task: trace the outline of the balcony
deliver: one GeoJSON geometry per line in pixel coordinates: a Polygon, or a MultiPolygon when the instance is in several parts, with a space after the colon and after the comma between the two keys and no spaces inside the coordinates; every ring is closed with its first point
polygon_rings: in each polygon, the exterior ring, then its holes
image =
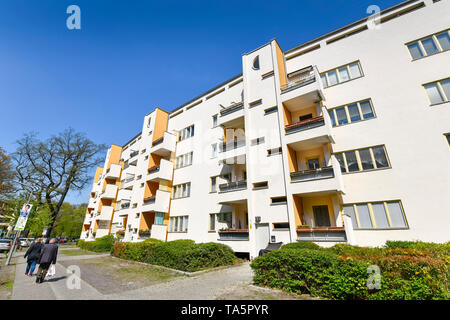
{"type": "Polygon", "coordinates": [[[247,180],[242,180],[238,181],[221,184],[219,186],[219,204],[229,205],[234,204],[241,203],[245,203],[248,197],[247,190],[247,180]]]}
{"type": "Polygon", "coordinates": [[[247,181],[245,180],[240,180],[242,181],[237,181],[228,183],[220,184],[219,187],[220,192],[227,192],[245,189],[247,188],[247,181]]]}
{"type": "Polygon", "coordinates": [[[139,151],[137,150],[133,150],[135,151],[131,151],[130,154],[129,160],[128,160],[129,162],[139,154],[139,151]]]}
{"type": "Polygon", "coordinates": [[[323,114],[307,120],[294,123],[285,126],[285,131],[286,133],[285,140],[288,145],[292,144],[294,149],[301,150],[311,148],[315,145],[320,144],[334,143],[331,131],[332,125],[326,108],[322,108],[322,113],[323,114]]]}
{"type": "Polygon", "coordinates": [[[142,212],[149,212],[153,211],[160,212],[168,212],[170,203],[171,193],[168,191],[161,190],[157,190],[156,195],[149,197],[145,198],[142,207],[142,212]]]}
{"type": "Polygon", "coordinates": [[[86,215],[84,220],[83,225],[90,225],[92,220],[91,221],[91,217],[90,215],[86,215]]]}
{"type": "Polygon", "coordinates": [[[100,212],[100,215],[97,215],[95,219],[98,220],[111,220],[113,214],[113,210],[114,211],[112,206],[102,206],[102,208],[100,212]]]}
{"type": "Polygon", "coordinates": [[[173,163],[170,161],[161,158],[160,165],[148,168],[148,174],[146,180],[149,181],[172,180],[173,174],[173,163]]]}
{"type": "Polygon", "coordinates": [[[90,198],[88,204],[87,208],[90,209],[91,209],[95,208],[95,204],[96,202],[95,198],[90,198]]]}
{"type": "Polygon", "coordinates": [[[246,146],[245,138],[240,139],[235,139],[230,142],[219,144],[219,149],[218,158],[222,163],[231,165],[234,164],[246,164],[246,155],[245,144],[246,146]]]}
{"type": "Polygon", "coordinates": [[[117,179],[120,177],[121,171],[121,166],[118,164],[111,164],[110,169],[109,167],[106,171],[105,178],[108,179],[117,179]]]}
{"type": "Polygon", "coordinates": [[[133,186],[135,177],[133,174],[132,176],[128,176],[128,177],[122,180],[121,181],[120,190],[125,189],[133,186]]]}
{"type": "Polygon", "coordinates": [[[297,228],[297,234],[298,236],[297,241],[305,241],[326,242],[346,242],[347,238],[346,239],[345,227],[317,227],[315,228],[297,228]]]}
{"type": "Polygon", "coordinates": [[[159,155],[163,157],[169,156],[171,152],[175,151],[176,140],[176,136],[173,134],[168,132],[164,132],[163,136],[159,139],[154,141],[150,150],[150,153],[159,155]]]}
{"type": "Polygon", "coordinates": [[[304,104],[309,105],[314,104],[324,99],[322,91],[322,84],[320,80],[320,76],[316,66],[309,66],[307,67],[288,74],[288,83],[281,87],[281,97],[283,104],[289,108],[290,105],[297,104],[304,104]]]}
{"type": "Polygon", "coordinates": [[[244,118],[244,106],[243,102],[237,102],[239,103],[234,103],[227,107],[221,110],[220,111],[220,115],[218,121],[218,125],[223,126],[228,126],[233,124],[233,122],[240,118],[244,118]]]}
{"type": "Polygon", "coordinates": [[[291,189],[293,194],[304,194],[322,192],[344,192],[342,176],[339,164],[334,155],[331,158],[331,165],[324,165],[320,168],[295,172],[290,172],[291,182],[291,189]]]}
{"type": "Polygon", "coordinates": [[[130,200],[131,198],[132,190],[127,189],[123,189],[121,188],[118,193],[117,197],[117,201],[130,200]]]}
{"type": "Polygon", "coordinates": [[[117,194],[117,186],[113,184],[107,184],[105,190],[100,194],[100,198],[103,199],[115,199],[117,194]]]}

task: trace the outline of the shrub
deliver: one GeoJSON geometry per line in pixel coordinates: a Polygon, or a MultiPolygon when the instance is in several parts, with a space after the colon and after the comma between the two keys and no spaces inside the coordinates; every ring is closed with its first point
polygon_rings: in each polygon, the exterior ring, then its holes
{"type": "Polygon", "coordinates": [[[282,246],[281,249],[308,249],[317,250],[321,248],[320,246],[312,242],[307,241],[303,241],[301,242],[297,242],[289,243],[285,245],[282,246]]]}
{"type": "MultiPolygon", "coordinates": [[[[298,293],[308,293],[314,296],[319,296],[332,299],[368,299],[372,300],[391,299],[449,299],[449,294],[447,286],[449,275],[449,256],[442,253],[447,245],[423,244],[393,244],[389,243],[386,248],[369,248],[346,245],[336,245],[330,248],[293,250],[282,249],[273,251],[254,260],[251,265],[255,275],[254,280],[255,284],[276,288],[298,293]],[[368,269],[372,265],[379,266],[381,273],[381,288],[371,290],[367,289],[368,269]]],[[[292,243],[292,249],[297,247],[292,243]]]]}
{"type": "Polygon", "coordinates": [[[215,243],[204,243],[196,244],[191,240],[178,240],[167,242],[163,242],[153,239],[149,239],[138,243],[129,243],[123,242],[115,244],[112,254],[117,257],[125,259],[144,262],[185,271],[194,271],[226,265],[233,264],[236,260],[233,250],[226,245],[215,243]]]}
{"type": "Polygon", "coordinates": [[[114,245],[115,241],[115,239],[113,235],[108,235],[103,237],[95,239],[94,241],[91,241],[79,240],[76,245],[82,249],[97,252],[110,252],[112,249],[114,245]]]}

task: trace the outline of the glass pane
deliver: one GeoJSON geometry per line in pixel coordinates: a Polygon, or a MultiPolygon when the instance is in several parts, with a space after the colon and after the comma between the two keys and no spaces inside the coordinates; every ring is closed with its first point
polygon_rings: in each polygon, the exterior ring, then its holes
{"type": "Polygon", "coordinates": [[[361,163],[364,171],[365,170],[369,170],[374,168],[374,167],[370,153],[370,150],[368,149],[361,149],[363,150],[359,150],[359,152],[361,163]]]}
{"type": "Polygon", "coordinates": [[[338,122],[339,125],[346,124],[348,123],[347,115],[344,107],[339,108],[335,109],[338,122]]]}
{"type": "Polygon", "coordinates": [[[187,231],[188,227],[188,216],[187,216],[183,219],[185,220],[184,223],[184,230],[187,231]]]}
{"type": "Polygon", "coordinates": [[[436,36],[442,48],[442,50],[449,50],[450,48],[450,37],[447,31],[443,33],[436,36]]]}
{"type": "Polygon", "coordinates": [[[352,122],[358,121],[362,120],[361,119],[357,104],[350,104],[352,105],[348,105],[348,110],[350,117],[350,118],[352,122]]]}
{"type": "Polygon", "coordinates": [[[190,189],[191,185],[189,182],[187,185],[187,197],[191,196],[190,195],[190,189]]]}
{"type": "Polygon", "coordinates": [[[353,205],[346,205],[344,206],[343,207],[344,213],[350,216],[351,218],[352,224],[354,229],[358,228],[357,222],[355,214],[353,205]]]}
{"type": "Polygon", "coordinates": [[[446,96],[446,101],[449,101],[450,99],[450,79],[443,81],[441,81],[441,85],[446,96]]]}
{"type": "Polygon", "coordinates": [[[331,110],[330,109],[329,114],[332,124],[332,126],[335,127],[336,125],[336,121],[334,116],[334,112],[335,111],[331,110]]]}
{"type": "Polygon", "coordinates": [[[432,37],[429,38],[425,39],[421,41],[424,48],[428,56],[429,55],[439,52],[437,51],[439,51],[432,37]]]}
{"type": "Polygon", "coordinates": [[[401,207],[399,202],[388,202],[387,205],[389,213],[391,219],[392,227],[406,227],[406,223],[403,215],[401,207]]]}
{"type": "Polygon", "coordinates": [[[423,54],[421,49],[417,41],[416,43],[415,43],[408,45],[408,48],[410,52],[413,59],[417,59],[423,57],[423,54]]]}
{"type": "Polygon", "coordinates": [[[385,210],[384,205],[383,203],[375,203],[373,204],[372,205],[372,209],[374,216],[377,229],[378,228],[388,228],[389,226],[385,210]]]}
{"type": "Polygon", "coordinates": [[[347,165],[349,172],[353,172],[358,171],[360,170],[357,162],[356,155],[354,151],[348,151],[350,152],[345,152],[346,162],[347,160],[347,165]]]}
{"type": "Polygon", "coordinates": [[[367,204],[360,204],[356,205],[357,212],[360,224],[360,228],[372,228],[373,226],[371,221],[369,212],[367,204]]]}
{"type": "Polygon", "coordinates": [[[214,214],[210,214],[210,230],[215,230],[215,216],[214,214]]]}
{"type": "Polygon", "coordinates": [[[328,86],[327,79],[325,74],[321,75],[322,82],[324,87],[327,87],[328,86]]]}
{"type": "Polygon", "coordinates": [[[360,102],[360,105],[364,120],[365,119],[366,119],[374,117],[374,115],[373,110],[371,105],[370,100],[368,100],[366,101],[360,102]]]}
{"type": "Polygon", "coordinates": [[[442,96],[436,83],[432,84],[431,84],[424,86],[431,103],[432,104],[440,103],[444,101],[443,97],[442,96]]]}
{"type": "Polygon", "coordinates": [[[328,74],[329,86],[330,84],[330,86],[338,83],[338,80],[336,71],[330,71],[328,74]]]}
{"type": "Polygon", "coordinates": [[[342,82],[350,80],[350,78],[347,67],[342,67],[344,68],[340,68],[339,71],[340,81],[342,82]]]}
{"type": "Polygon", "coordinates": [[[352,79],[357,78],[362,76],[361,69],[360,71],[359,63],[354,63],[349,66],[352,79]]]}
{"type": "Polygon", "coordinates": [[[381,147],[376,147],[372,148],[377,168],[380,168],[389,167],[389,165],[385,151],[384,147],[380,146],[381,147]]]}
{"type": "Polygon", "coordinates": [[[337,160],[339,163],[341,170],[341,172],[346,172],[345,165],[342,153],[337,153],[339,154],[335,154],[335,156],[337,160]]]}
{"type": "Polygon", "coordinates": [[[184,231],[183,226],[183,217],[179,217],[179,231],[184,231]]]}
{"type": "Polygon", "coordinates": [[[194,136],[194,125],[192,125],[191,128],[191,135],[189,136],[194,136]]]}

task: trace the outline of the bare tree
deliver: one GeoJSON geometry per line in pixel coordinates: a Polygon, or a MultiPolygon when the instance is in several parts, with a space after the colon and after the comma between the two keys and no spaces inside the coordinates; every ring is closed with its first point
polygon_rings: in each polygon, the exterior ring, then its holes
{"type": "Polygon", "coordinates": [[[15,176],[18,182],[26,184],[33,194],[37,201],[41,204],[46,204],[51,212],[51,217],[52,221],[47,230],[47,237],[51,234],[55,220],[58,214],[66,196],[70,190],[80,190],[84,189],[91,179],[89,172],[92,167],[101,163],[102,158],[98,155],[106,149],[106,145],[98,145],[86,138],[84,134],[76,132],[71,127],[61,133],[44,141],[39,140],[35,133],[27,134],[21,139],[17,141],[18,147],[17,151],[12,155],[12,159],[16,167],[15,176]]]}

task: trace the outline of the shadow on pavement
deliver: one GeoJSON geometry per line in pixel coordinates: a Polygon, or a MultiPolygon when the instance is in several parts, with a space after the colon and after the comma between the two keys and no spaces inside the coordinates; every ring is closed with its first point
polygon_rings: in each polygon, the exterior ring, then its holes
{"type": "Polygon", "coordinates": [[[60,276],[62,277],[50,278],[45,280],[45,282],[56,282],[60,280],[62,280],[68,277],[66,276],[60,276]]]}

